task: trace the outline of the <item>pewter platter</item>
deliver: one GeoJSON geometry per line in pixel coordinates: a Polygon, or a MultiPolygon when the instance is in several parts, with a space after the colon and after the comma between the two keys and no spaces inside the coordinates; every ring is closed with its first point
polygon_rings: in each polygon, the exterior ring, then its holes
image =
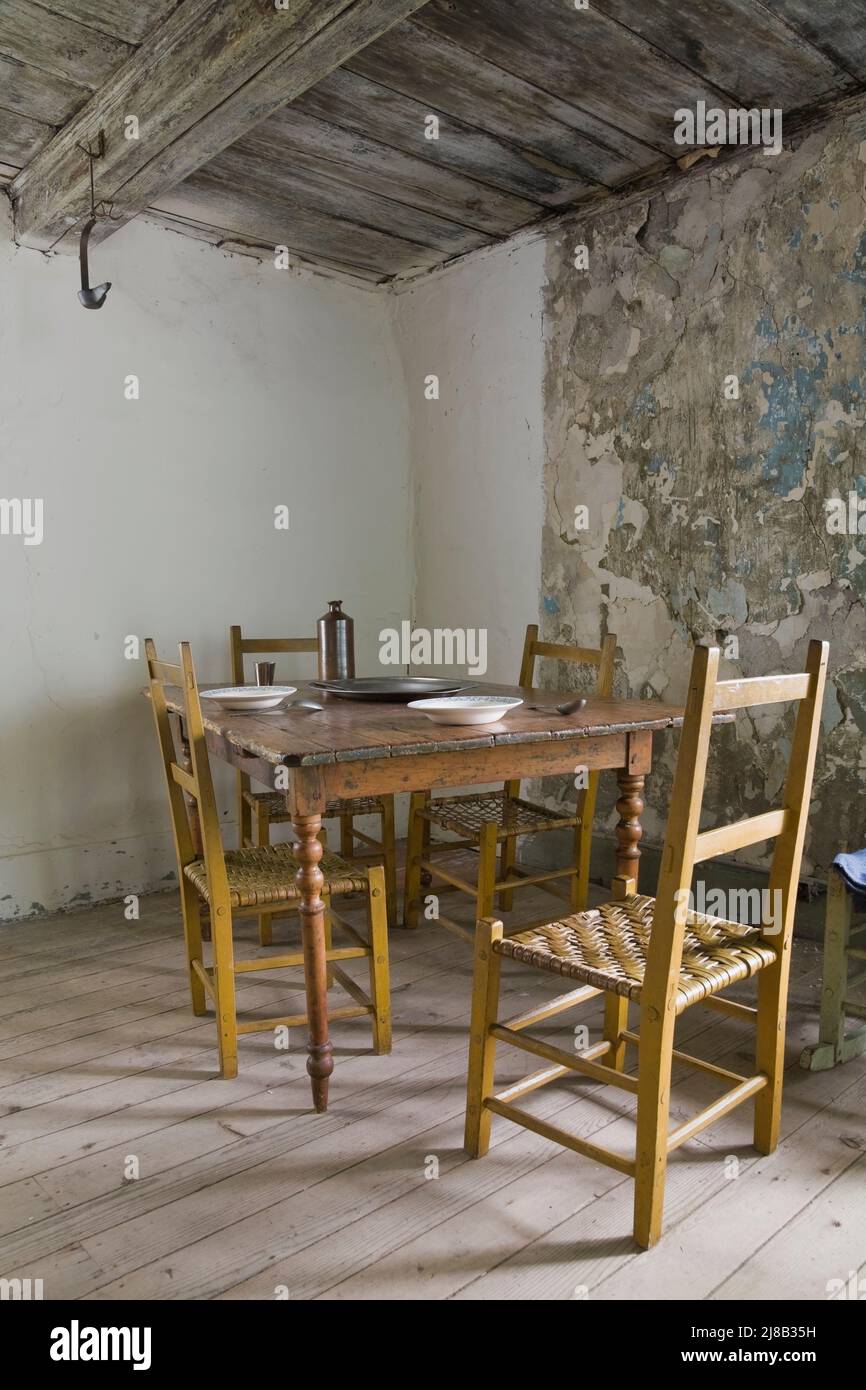
{"type": "Polygon", "coordinates": [[[403,702],[419,698],[450,694],[472,688],[472,684],[452,679],[405,677],[390,678],[374,677],[327,681],[312,681],[308,683],[312,688],[344,698],[352,699],[403,702]]]}

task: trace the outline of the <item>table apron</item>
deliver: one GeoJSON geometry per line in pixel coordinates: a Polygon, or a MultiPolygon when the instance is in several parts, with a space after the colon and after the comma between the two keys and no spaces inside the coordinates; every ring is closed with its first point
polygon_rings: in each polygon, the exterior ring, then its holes
{"type": "Polygon", "coordinates": [[[443,787],[481,784],[577,772],[579,768],[621,770],[638,777],[651,771],[652,730],[637,730],[530,743],[499,744],[488,747],[450,750],[373,759],[358,759],[292,768],[267,762],[228,742],[223,736],[208,734],[208,744],[215,755],[239,768],[261,785],[286,792],[289,807],[304,815],[323,810],[325,802],[341,797],[405,792],[443,787]]]}

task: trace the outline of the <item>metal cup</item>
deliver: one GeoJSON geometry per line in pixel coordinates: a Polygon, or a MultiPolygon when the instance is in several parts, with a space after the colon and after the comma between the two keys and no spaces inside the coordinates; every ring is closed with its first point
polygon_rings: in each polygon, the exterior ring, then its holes
{"type": "Polygon", "coordinates": [[[272,661],[256,661],[254,665],[257,686],[269,686],[274,684],[275,670],[276,663],[272,661]]]}

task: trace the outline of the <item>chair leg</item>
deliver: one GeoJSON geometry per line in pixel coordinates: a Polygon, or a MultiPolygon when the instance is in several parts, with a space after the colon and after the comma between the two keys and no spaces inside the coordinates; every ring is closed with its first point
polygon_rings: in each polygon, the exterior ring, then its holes
{"type": "Polygon", "coordinates": [[[382,798],[381,828],[387,903],[387,915],[389,925],[396,926],[398,918],[398,903],[394,796],[389,794],[382,798]]]}
{"type": "MultiPolygon", "coordinates": [[[[505,839],[502,844],[500,859],[500,877],[505,880],[510,876],[513,866],[516,861],[518,837],[512,836],[505,839]]],[[[501,912],[509,912],[513,909],[514,895],[514,889],[501,890],[497,895],[498,904],[501,912]]]]}
{"type": "Polygon", "coordinates": [[[252,831],[252,810],[244,795],[243,773],[238,775],[240,784],[238,796],[238,848],[243,849],[251,843],[252,831]]]}
{"type": "MultiPolygon", "coordinates": [[[[611,1043],[611,1051],[606,1055],[605,1062],[613,1069],[621,1072],[624,1068],[627,1044],[620,1037],[628,1027],[629,1001],[628,997],[605,992],[603,1038],[611,1043]]],[[[636,886],[633,879],[622,877],[614,877],[611,887],[613,899],[620,901],[634,894],[636,886]]],[[[585,903],[588,877],[584,880],[575,880],[572,882],[582,882],[585,903]]],[[[588,876],[588,855],[585,862],[588,876]]]]}
{"type": "MultiPolygon", "coordinates": [[[[432,837],[432,824],[425,819],[422,823],[422,857],[429,860],[432,837]]],[[[428,887],[432,885],[433,881],[433,877],[429,870],[425,869],[421,872],[420,879],[421,887],[428,887]]],[[[429,801],[429,791],[426,798],[429,801]]]]}
{"type": "Polygon", "coordinates": [[[369,888],[368,911],[371,947],[369,984],[371,1001],[374,1007],[372,1018],[374,1053],[379,1054],[391,1053],[392,1043],[388,935],[388,915],[385,871],[380,865],[369,868],[369,888]]]}
{"type": "Polygon", "coordinates": [[[494,903],[494,891],[496,879],[498,842],[497,837],[497,826],[495,822],[487,822],[482,827],[479,839],[479,865],[478,872],[476,921],[492,916],[494,903]]]}
{"type": "MultiPolygon", "coordinates": [[[[331,903],[331,893],[327,887],[323,887],[321,895],[326,910],[324,924],[325,952],[330,952],[333,946],[333,923],[330,915],[331,903]]],[[[329,961],[326,971],[327,988],[331,989],[334,983],[333,971],[329,961]]]]}
{"type": "Polygon", "coordinates": [[[216,1015],[221,1075],[225,1080],[237,1077],[237,1029],[236,1000],[231,907],[227,904],[214,904],[211,912],[214,959],[214,969],[213,974],[216,999],[216,1015]]]}
{"type": "Polygon", "coordinates": [[[591,845],[591,836],[584,824],[578,824],[573,830],[573,875],[570,881],[570,906],[575,913],[587,910],[588,900],[589,870],[589,849],[591,845]]]}
{"type": "Polygon", "coordinates": [[[577,807],[580,823],[574,828],[573,861],[576,872],[571,881],[571,905],[574,911],[586,911],[588,904],[588,894],[590,874],[592,839],[592,828],[598,788],[599,776],[598,772],[591,772],[588,776],[588,786],[578,794],[577,807]]]}
{"type": "MultiPolygon", "coordinates": [[[[257,823],[256,844],[261,847],[270,844],[270,823],[266,807],[259,803],[257,807],[257,823]]],[[[260,945],[272,945],[272,914],[263,914],[258,917],[258,932],[260,945]]]]}
{"type": "Polygon", "coordinates": [[[479,1158],[488,1153],[492,1115],[483,1102],[493,1093],[496,1040],[490,1036],[490,1029],[497,1019],[499,1002],[501,958],[493,949],[493,944],[502,939],[503,929],[501,922],[486,919],[478,922],[476,929],[473,985],[464,1141],[464,1149],[470,1157],[479,1158]]]}
{"type": "Polygon", "coordinates": [[[201,964],[203,960],[200,908],[201,901],[193,885],[185,876],[181,878],[181,904],[193,1014],[203,1016],[207,1011],[207,1001],[204,986],[201,979],[195,971],[192,963],[195,959],[201,964]]]}
{"type": "Polygon", "coordinates": [[[425,790],[411,793],[408,826],[406,860],[404,880],[404,923],[407,928],[417,928],[419,919],[419,903],[421,891],[421,872],[420,859],[423,849],[425,823],[419,813],[426,805],[430,795],[425,790]]]}
{"type": "Polygon", "coordinates": [[[340,828],[340,856],[345,859],[351,859],[354,851],[353,818],[352,814],[346,813],[339,816],[340,828]]]}
{"type": "Polygon", "coordinates": [[[775,962],[761,971],[758,976],[756,1048],[756,1070],[768,1076],[768,1085],[756,1094],[753,1144],[760,1153],[770,1154],[777,1145],[781,1114],[781,1104],[785,1058],[784,1054],[788,983],[791,949],[791,939],[781,945],[775,962]]]}
{"type": "Polygon", "coordinates": [[[634,1222],[633,1232],[636,1243],[645,1248],[655,1245],[661,1235],[668,1148],[668,1127],[673,1040],[675,1021],[664,1009],[650,1006],[645,1000],[641,1008],[639,1053],[634,1222]]]}
{"type": "Polygon", "coordinates": [[[629,998],[608,991],[605,995],[603,1036],[611,1045],[611,1049],[601,1060],[612,1069],[620,1072],[624,1070],[626,1051],[626,1043],[621,1034],[628,1028],[629,998]]]}

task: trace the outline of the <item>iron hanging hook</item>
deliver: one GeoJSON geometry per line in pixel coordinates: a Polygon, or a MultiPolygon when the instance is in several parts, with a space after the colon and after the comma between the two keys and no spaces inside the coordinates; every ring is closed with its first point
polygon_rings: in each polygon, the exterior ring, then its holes
{"type": "Polygon", "coordinates": [[[95,197],[94,160],[104,156],[105,146],[104,131],[100,130],[97,148],[95,152],[88,146],[78,145],[89,159],[90,184],[90,216],[81,232],[79,250],[81,285],[78,295],[81,304],[88,309],[100,309],[111,287],[111,282],[106,282],[91,289],[89,281],[88,246],[91,233],[99,218],[95,197]]]}

